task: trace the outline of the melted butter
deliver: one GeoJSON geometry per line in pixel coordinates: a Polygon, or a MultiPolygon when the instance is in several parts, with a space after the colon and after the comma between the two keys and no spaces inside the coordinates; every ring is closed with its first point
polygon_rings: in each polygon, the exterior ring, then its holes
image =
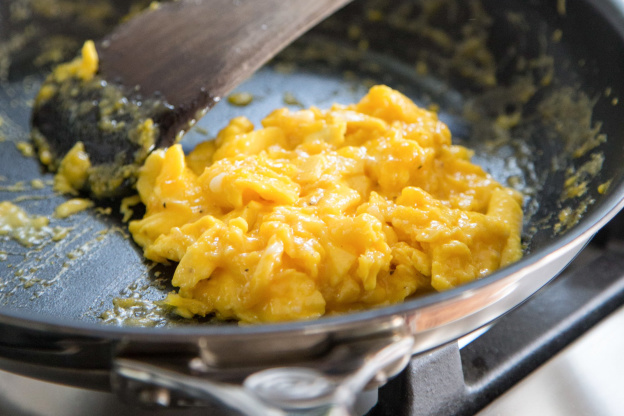
{"type": "Polygon", "coordinates": [[[96,207],[95,210],[98,214],[103,215],[111,215],[112,213],[112,208],[110,207],[96,207]]]}
{"type": "Polygon", "coordinates": [[[23,181],[19,181],[11,185],[4,186],[0,186],[0,190],[10,192],[23,192],[27,190],[26,185],[23,181]]]}
{"type": "Polygon", "coordinates": [[[20,141],[15,143],[16,147],[24,157],[33,157],[35,153],[32,144],[25,142],[20,141]]]}
{"type": "Polygon", "coordinates": [[[609,188],[612,182],[612,180],[610,180],[606,182],[599,185],[597,191],[601,194],[605,194],[609,188]]]}
{"type": "Polygon", "coordinates": [[[252,103],[252,102],[254,98],[252,94],[245,92],[238,92],[231,94],[228,98],[228,102],[233,105],[238,106],[246,106],[252,103]]]}
{"type": "Polygon", "coordinates": [[[561,41],[563,37],[563,33],[562,30],[558,29],[557,29],[553,32],[552,37],[552,41],[556,43],[560,42],[561,41]]]}
{"type": "Polygon", "coordinates": [[[495,123],[500,128],[508,130],[512,128],[517,126],[520,122],[522,118],[522,114],[519,110],[511,114],[503,114],[498,116],[495,123]]]}
{"type": "Polygon", "coordinates": [[[61,227],[55,227],[54,229],[54,233],[52,237],[52,240],[56,242],[62,240],[68,236],[69,232],[69,228],[61,227]]]}
{"type": "Polygon", "coordinates": [[[576,170],[569,170],[567,173],[567,177],[564,183],[564,190],[563,195],[564,199],[577,198],[586,194],[590,180],[594,177],[601,171],[604,161],[604,155],[601,153],[593,153],[588,161],[583,164],[576,170]]]}
{"type": "Polygon", "coordinates": [[[300,107],[304,107],[303,106],[299,100],[293,94],[289,92],[285,92],[283,96],[283,102],[287,105],[300,107]]]}
{"type": "Polygon", "coordinates": [[[32,189],[38,190],[46,188],[45,187],[45,183],[40,179],[32,179],[30,183],[32,189]]]}
{"type": "Polygon", "coordinates": [[[163,326],[167,321],[167,314],[168,308],[161,302],[155,302],[144,300],[138,296],[127,298],[113,298],[113,309],[103,312],[100,316],[104,323],[127,326],[144,327],[163,326]]]}
{"type": "Polygon", "coordinates": [[[589,207],[593,203],[592,199],[587,201],[583,201],[573,208],[567,207],[561,210],[558,215],[558,221],[553,227],[556,233],[560,233],[569,229],[578,223],[589,207]]]}
{"type": "Polygon", "coordinates": [[[565,155],[571,154],[576,158],[582,157],[606,141],[606,135],[600,133],[601,125],[592,121],[594,101],[585,94],[568,87],[566,87],[553,93],[539,104],[539,110],[545,121],[553,126],[560,135],[565,146],[565,155]]]}
{"type": "Polygon", "coordinates": [[[66,257],[70,260],[75,260],[79,258],[84,255],[84,250],[81,248],[79,248],[66,253],[66,257]]]}
{"type": "Polygon", "coordinates": [[[30,247],[41,244],[47,240],[59,240],[63,238],[67,235],[67,229],[60,227],[50,227],[48,218],[41,216],[31,216],[21,208],[9,202],[5,201],[0,203],[0,236],[7,236],[15,240],[26,247],[30,247]]]}
{"type": "Polygon", "coordinates": [[[94,205],[94,202],[88,199],[78,198],[74,198],[63,203],[56,207],[54,215],[55,217],[63,219],[90,208],[94,205]]]}

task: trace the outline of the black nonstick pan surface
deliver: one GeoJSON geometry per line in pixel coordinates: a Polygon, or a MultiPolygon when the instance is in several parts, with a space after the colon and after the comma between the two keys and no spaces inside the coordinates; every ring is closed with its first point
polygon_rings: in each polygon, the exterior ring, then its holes
{"type": "MultiPolygon", "coordinates": [[[[344,325],[431,305],[470,290],[477,291],[526,266],[545,261],[549,255],[591,233],[619,208],[623,193],[624,107],[624,21],[621,3],[615,0],[535,1],[395,1],[357,0],[296,42],[236,90],[254,95],[251,104],[239,108],[223,100],[182,139],[187,151],[200,141],[211,138],[234,116],[245,115],[256,123],[273,109],[286,106],[294,109],[357,101],[371,85],[383,83],[401,91],[423,106],[438,109],[442,120],[448,123],[456,142],[476,150],[474,159],[497,179],[525,193],[524,258],[516,265],[460,289],[409,300],[401,305],[313,322],[278,325],[280,331],[322,328],[326,322],[344,325]]],[[[10,201],[30,214],[50,217],[50,227],[60,227],[67,235],[58,242],[47,236],[28,248],[8,236],[0,237],[0,320],[4,333],[0,338],[4,357],[22,359],[14,348],[46,344],[47,337],[58,344],[58,332],[111,340],[135,334],[158,341],[169,336],[243,334],[256,330],[210,319],[187,321],[173,315],[157,303],[173,288],[168,283],[174,269],[145,262],[138,246],[130,238],[118,208],[119,201],[107,201],[65,220],[51,217],[55,207],[69,198],[52,192],[52,177],[28,151],[31,103],[43,78],[53,63],[73,57],[85,39],[102,37],[121,17],[136,9],[125,2],[33,1],[19,0],[0,3],[0,201],[10,201]]],[[[111,348],[93,347],[103,368],[111,348]]],[[[67,358],[63,366],[85,366],[83,358],[67,358]]],[[[45,364],[46,353],[39,356],[45,364]]]]}

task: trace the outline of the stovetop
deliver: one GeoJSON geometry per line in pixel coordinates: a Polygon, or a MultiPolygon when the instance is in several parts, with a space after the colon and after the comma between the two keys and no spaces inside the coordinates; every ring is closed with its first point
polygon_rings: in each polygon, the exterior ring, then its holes
{"type": "MultiPolygon", "coordinates": [[[[620,215],[598,236],[560,276],[522,305],[479,333],[425,354],[414,357],[406,370],[381,390],[364,394],[358,403],[359,413],[374,416],[398,415],[413,416],[448,415],[508,416],[521,415],[613,416],[622,414],[624,399],[621,389],[624,384],[624,261],[624,216],[620,215]]],[[[78,389],[43,382],[0,371],[0,415],[24,416],[123,415],[139,416],[153,414],[153,411],[128,407],[111,394],[78,389]]],[[[202,409],[159,410],[159,416],[193,416],[206,414],[202,409]]]]}
{"type": "Polygon", "coordinates": [[[556,279],[522,305],[504,316],[478,337],[461,349],[452,344],[414,358],[405,371],[380,391],[378,404],[371,412],[370,416],[397,415],[429,416],[436,415],[473,415],[481,411],[480,416],[527,414],[553,415],[621,415],[624,396],[617,390],[624,386],[624,357],[621,353],[624,341],[624,250],[620,237],[612,238],[621,231],[619,218],[610,229],[603,233],[556,279]]]}
{"type": "MultiPolygon", "coordinates": [[[[476,416],[515,416],[538,415],[595,416],[620,416],[624,407],[624,397],[621,392],[624,381],[624,307],[622,307],[485,408],[476,416]]],[[[7,373],[0,372],[0,415],[23,416],[75,416],[88,414],[94,416],[106,415],[135,416],[152,415],[153,411],[136,409],[122,404],[111,394],[83,390],[46,383],[7,373]]],[[[206,415],[202,410],[159,411],[158,416],[185,416],[206,415]]],[[[374,402],[377,394],[371,394],[363,399],[362,408],[374,402]]]]}
{"type": "Polygon", "coordinates": [[[624,383],[624,307],[622,307],[550,360],[480,412],[478,416],[560,415],[577,416],[613,416],[622,414],[624,407],[624,396],[621,391],[624,383]]]}

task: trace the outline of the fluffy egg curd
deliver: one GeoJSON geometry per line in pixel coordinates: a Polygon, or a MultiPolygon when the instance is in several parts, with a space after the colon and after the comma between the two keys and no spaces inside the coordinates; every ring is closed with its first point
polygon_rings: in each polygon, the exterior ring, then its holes
{"type": "Polygon", "coordinates": [[[471,150],[452,144],[450,130],[433,113],[417,107],[409,98],[385,86],[374,86],[359,103],[347,106],[335,105],[327,111],[314,108],[294,112],[287,109],[276,110],[262,121],[262,129],[256,129],[245,117],[234,118],[213,141],[204,142],[185,157],[180,144],[151,153],[139,174],[137,189],[146,210],[144,218],[129,223],[130,231],[148,259],[161,263],[178,262],[172,282],[180,290],[165,299],[183,317],[212,314],[220,318],[252,323],[309,319],[400,302],[414,294],[446,290],[477,279],[521,258],[522,194],[501,185],[479,167],[470,162],[471,150]]]}

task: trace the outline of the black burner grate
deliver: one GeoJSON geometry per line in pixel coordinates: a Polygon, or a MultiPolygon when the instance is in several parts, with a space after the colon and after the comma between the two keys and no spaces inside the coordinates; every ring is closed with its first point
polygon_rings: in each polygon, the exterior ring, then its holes
{"type": "Polygon", "coordinates": [[[404,416],[471,415],[479,411],[624,303],[624,216],[620,215],[602,232],[560,276],[523,304],[500,319],[485,333],[460,350],[456,342],[413,358],[406,370],[380,390],[378,403],[367,416],[404,416]]]}

